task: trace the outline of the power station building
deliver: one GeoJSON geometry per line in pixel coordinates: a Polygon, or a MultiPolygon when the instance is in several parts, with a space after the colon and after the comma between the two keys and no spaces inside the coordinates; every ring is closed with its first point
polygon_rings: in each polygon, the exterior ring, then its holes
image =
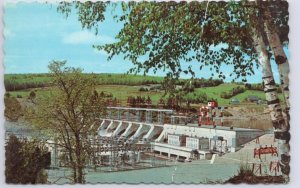
{"type": "Polygon", "coordinates": [[[260,130],[256,129],[234,128],[219,126],[203,126],[199,127],[196,125],[173,125],[168,124],[164,125],[163,140],[167,139],[167,143],[163,142],[154,142],[154,151],[166,156],[177,155],[176,157],[194,158],[193,157],[194,152],[199,153],[199,159],[207,159],[211,157],[210,153],[219,153],[234,152],[241,148],[243,144],[255,139],[260,136],[264,134],[264,132],[260,130]]]}
{"type": "Polygon", "coordinates": [[[113,136],[118,136],[129,141],[135,140],[146,141],[152,145],[152,151],[168,157],[178,158],[176,157],[200,159],[209,159],[213,153],[221,153],[234,152],[240,149],[243,144],[255,139],[264,134],[264,131],[256,129],[237,128],[233,128],[222,126],[203,125],[199,127],[197,124],[181,125],[166,124],[162,125],[144,122],[135,122],[118,120],[104,119],[98,131],[99,136],[104,136],[108,137],[113,136]]]}

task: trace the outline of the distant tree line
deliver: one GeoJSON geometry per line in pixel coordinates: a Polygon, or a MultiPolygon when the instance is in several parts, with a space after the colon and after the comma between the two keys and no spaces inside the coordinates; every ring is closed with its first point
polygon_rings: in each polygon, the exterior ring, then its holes
{"type": "Polygon", "coordinates": [[[222,92],[220,95],[221,98],[228,99],[238,94],[245,92],[246,90],[244,87],[238,86],[234,88],[227,92],[222,92]]]}
{"type": "Polygon", "coordinates": [[[152,106],[152,101],[149,95],[147,98],[144,95],[143,97],[139,96],[133,97],[135,96],[129,96],[127,100],[127,105],[131,107],[145,107],[152,106]]]}
{"type": "MultiPolygon", "coordinates": [[[[129,86],[143,85],[160,84],[164,81],[162,77],[146,76],[135,75],[111,74],[83,74],[87,77],[92,77],[98,85],[131,85],[129,86]]],[[[6,91],[15,91],[28,89],[32,88],[49,87],[53,85],[51,76],[48,74],[9,74],[5,76],[4,83],[6,91]]],[[[223,80],[217,79],[211,79],[213,78],[207,79],[201,78],[199,79],[193,79],[192,83],[194,88],[208,87],[212,87],[217,86],[223,83],[223,80]]],[[[179,79],[176,83],[176,85],[183,86],[186,84],[187,80],[183,79],[179,79]]],[[[144,88],[140,91],[146,91],[150,90],[161,89],[160,85],[149,89],[144,88]]]]}
{"type": "Polygon", "coordinates": [[[25,82],[19,82],[12,80],[4,80],[4,83],[6,91],[12,91],[23,90],[31,88],[32,88],[48,87],[52,84],[48,83],[32,81],[30,82],[31,81],[25,82]]]}
{"type": "MultiPolygon", "coordinates": [[[[264,91],[264,87],[263,84],[247,84],[249,83],[245,84],[245,88],[248,90],[263,91],[264,91]]],[[[280,88],[278,84],[276,84],[277,89],[277,93],[282,93],[282,91],[281,86],[280,88]]]]}
{"type": "MultiPolygon", "coordinates": [[[[217,86],[224,83],[224,81],[220,79],[214,79],[210,78],[208,79],[200,78],[196,78],[192,80],[191,84],[192,84],[194,88],[211,87],[217,86]]],[[[182,80],[178,80],[177,85],[185,86],[184,85],[186,84],[187,80],[181,79],[182,80]]]]}

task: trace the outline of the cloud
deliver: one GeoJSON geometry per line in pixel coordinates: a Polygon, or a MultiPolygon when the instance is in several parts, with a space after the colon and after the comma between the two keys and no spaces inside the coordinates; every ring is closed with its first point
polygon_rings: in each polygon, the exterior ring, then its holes
{"type": "Polygon", "coordinates": [[[101,35],[97,36],[93,33],[88,31],[78,31],[80,32],[75,32],[71,33],[63,38],[63,42],[67,44],[103,44],[112,43],[115,41],[114,38],[111,37],[106,35],[101,35]]]}

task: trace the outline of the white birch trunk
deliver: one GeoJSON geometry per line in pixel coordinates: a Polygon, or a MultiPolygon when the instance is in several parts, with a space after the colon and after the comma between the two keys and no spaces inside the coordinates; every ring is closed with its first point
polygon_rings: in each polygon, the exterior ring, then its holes
{"type": "Polygon", "coordinates": [[[267,8],[264,12],[265,18],[264,24],[265,32],[266,32],[269,43],[275,57],[276,64],[278,65],[279,74],[280,74],[281,85],[282,91],[285,99],[286,107],[287,119],[289,122],[289,111],[290,107],[289,96],[289,76],[288,78],[289,70],[289,65],[288,60],[284,51],[279,37],[276,31],[277,31],[276,28],[271,22],[272,17],[268,9],[267,8]]]}
{"type": "Polygon", "coordinates": [[[271,66],[263,39],[261,34],[258,30],[254,30],[253,35],[254,46],[259,57],[259,62],[261,66],[262,70],[263,80],[264,86],[264,90],[269,109],[274,130],[274,136],[278,144],[278,148],[279,160],[281,168],[283,175],[288,176],[290,169],[289,163],[290,159],[289,150],[289,141],[290,137],[288,124],[284,120],[280,103],[277,92],[277,90],[272,71],[271,66]]]}

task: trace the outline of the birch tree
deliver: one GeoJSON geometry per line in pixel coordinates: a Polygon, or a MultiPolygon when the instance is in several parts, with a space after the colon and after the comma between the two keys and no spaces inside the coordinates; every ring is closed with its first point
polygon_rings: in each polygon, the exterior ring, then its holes
{"type": "Polygon", "coordinates": [[[257,26],[253,33],[254,45],[256,50],[259,55],[259,61],[262,69],[263,77],[264,89],[268,105],[271,111],[270,113],[272,122],[274,129],[274,136],[277,141],[279,159],[281,171],[288,182],[288,176],[290,172],[290,164],[289,166],[290,158],[290,148],[289,143],[290,139],[289,126],[289,94],[288,85],[289,81],[288,79],[289,67],[286,56],[283,50],[282,44],[276,32],[276,28],[271,22],[271,13],[268,6],[263,5],[261,1],[256,1],[259,10],[258,14],[259,16],[258,21],[259,25],[257,26]],[[279,98],[278,99],[277,90],[268,55],[266,46],[263,40],[263,27],[268,39],[268,42],[273,51],[275,58],[276,63],[277,63],[281,79],[281,82],[285,99],[286,106],[288,119],[285,121],[279,98]]]}
{"type": "MultiPolygon", "coordinates": [[[[276,26],[272,21],[272,17],[271,12],[269,6],[263,5],[262,3],[260,4],[261,8],[262,14],[264,18],[264,26],[265,32],[268,38],[269,44],[272,49],[273,54],[275,57],[275,61],[278,66],[278,70],[280,75],[281,85],[282,90],[284,95],[286,107],[286,112],[288,117],[287,120],[287,124],[289,121],[289,111],[290,107],[289,96],[289,76],[288,78],[289,70],[289,66],[288,59],[283,49],[283,43],[287,42],[285,41],[281,41],[278,34],[278,29],[276,26]]],[[[281,18],[283,19],[279,21],[283,21],[287,18],[281,18]]]]}

